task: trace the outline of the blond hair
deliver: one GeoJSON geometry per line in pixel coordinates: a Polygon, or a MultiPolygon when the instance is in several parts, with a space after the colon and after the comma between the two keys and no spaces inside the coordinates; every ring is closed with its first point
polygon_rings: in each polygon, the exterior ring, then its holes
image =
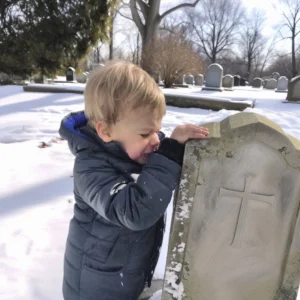
{"type": "Polygon", "coordinates": [[[85,107],[85,112],[90,126],[94,128],[98,121],[103,121],[110,126],[116,123],[122,116],[126,112],[137,109],[142,107],[150,110],[155,113],[157,118],[162,118],[166,112],[166,108],[164,96],[162,92],[153,79],[143,70],[134,64],[122,61],[114,61],[108,63],[104,66],[93,72],[89,78],[84,91],[85,107]]]}

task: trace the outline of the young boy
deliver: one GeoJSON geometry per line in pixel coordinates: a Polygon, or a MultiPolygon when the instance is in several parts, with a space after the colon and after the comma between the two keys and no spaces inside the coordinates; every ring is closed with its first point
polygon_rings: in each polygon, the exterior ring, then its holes
{"type": "Polygon", "coordinates": [[[75,197],[74,216],[70,222],[65,254],[64,267],[63,295],[65,300],[137,300],[144,288],[146,283],[150,286],[154,270],[157,262],[162,241],[164,226],[164,214],[179,180],[184,149],[184,143],[191,138],[205,138],[208,133],[207,129],[194,125],[182,125],[175,128],[169,139],[160,132],[162,119],[166,112],[164,95],[149,75],[137,66],[124,62],[113,62],[96,71],[90,76],[84,92],[85,104],[85,111],[68,115],[62,122],[59,134],[68,141],[70,149],[75,156],[74,175],[74,193],[75,197]],[[132,174],[139,174],[138,179],[132,174]]]}

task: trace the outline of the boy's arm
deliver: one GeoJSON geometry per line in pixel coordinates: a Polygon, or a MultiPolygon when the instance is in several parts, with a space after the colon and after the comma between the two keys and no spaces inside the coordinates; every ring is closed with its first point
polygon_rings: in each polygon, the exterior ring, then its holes
{"type": "Polygon", "coordinates": [[[181,169],[180,165],[169,159],[165,155],[169,148],[166,146],[166,150],[160,149],[161,153],[153,153],[149,158],[148,162],[143,168],[137,182],[129,182],[126,176],[122,176],[110,163],[103,158],[97,157],[97,166],[95,166],[95,157],[81,155],[77,157],[74,170],[74,178],[77,189],[83,200],[96,211],[99,215],[117,225],[126,227],[132,230],[142,230],[150,227],[156,223],[163,215],[171,199],[173,191],[179,181],[181,169]]]}

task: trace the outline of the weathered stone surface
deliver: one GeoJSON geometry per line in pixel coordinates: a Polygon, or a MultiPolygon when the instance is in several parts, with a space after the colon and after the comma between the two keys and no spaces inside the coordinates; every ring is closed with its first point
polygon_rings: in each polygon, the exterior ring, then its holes
{"type": "Polygon", "coordinates": [[[209,66],[205,75],[206,83],[205,87],[203,87],[203,90],[208,90],[223,91],[222,85],[223,69],[221,65],[214,63],[209,66]]]}
{"type": "Polygon", "coordinates": [[[288,84],[288,91],[287,98],[285,98],[289,101],[300,101],[300,76],[296,76],[298,77],[294,77],[288,84]]]}
{"type": "Polygon", "coordinates": [[[262,88],[263,86],[263,80],[260,78],[256,77],[255,79],[254,77],[253,84],[253,88],[262,88]]]}
{"type": "Polygon", "coordinates": [[[222,98],[216,97],[207,97],[205,94],[201,95],[197,95],[183,94],[177,95],[173,93],[171,94],[164,93],[165,95],[166,104],[172,106],[190,108],[199,108],[215,110],[227,109],[230,110],[237,110],[241,111],[249,107],[254,107],[255,103],[255,100],[241,101],[233,101],[229,99],[222,98]]]}
{"type": "Polygon", "coordinates": [[[284,133],[278,125],[259,115],[252,113],[238,113],[220,122],[202,125],[209,128],[209,139],[189,141],[186,146],[180,188],[178,192],[171,231],[163,295],[164,300],[176,299],[191,300],[296,300],[300,276],[300,218],[299,214],[300,194],[300,141],[284,133]]]}
{"type": "Polygon", "coordinates": [[[266,85],[265,88],[268,89],[275,89],[277,85],[277,80],[273,78],[270,79],[266,81],[266,85]]]}
{"type": "Polygon", "coordinates": [[[182,75],[177,78],[176,79],[174,83],[177,84],[184,84],[184,75],[182,75]]]}
{"type": "Polygon", "coordinates": [[[224,89],[225,87],[225,90],[233,91],[234,81],[233,76],[232,76],[228,74],[224,76],[222,81],[222,85],[224,89]]]}
{"type": "Polygon", "coordinates": [[[204,76],[201,74],[197,74],[195,77],[195,85],[198,86],[203,86],[204,80],[204,76]]]}
{"type": "Polygon", "coordinates": [[[47,84],[31,84],[23,86],[23,90],[25,91],[40,92],[59,93],[71,93],[82,94],[84,93],[84,89],[83,88],[67,86],[59,86],[52,84],[53,85],[47,84]]]}
{"type": "Polygon", "coordinates": [[[240,81],[241,77],[238,75],[234,75],[234,86],[240,86],[240,81]]]}
{"type": "Polygon", "coordinates": [[[83,73],[75,74],[76,81],[79,83],[86,83],[88,78],[88,76],[87,72],[81,72],[83,73]]]}
{"type": "Polygon", "coordinates": [[[194,83],[194,76],[192,75],[185,75],[184,78],[185,83],[189,85],[193,85],[194,83]]]}
{"type": "Polygon", "coordinates": [[[275,91],[276,92],[287,92],[288,84],[288,80],[286,76],[282,76],[278,79],[277,83],[277,87],[275,91]]]}

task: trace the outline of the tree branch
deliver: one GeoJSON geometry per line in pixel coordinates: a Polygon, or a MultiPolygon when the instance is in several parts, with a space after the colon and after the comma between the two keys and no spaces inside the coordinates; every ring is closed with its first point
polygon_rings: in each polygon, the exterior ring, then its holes
{"type": "Polygon", "coordinates": [[[123,17],[134,22],[135,21],[131,18],[122,14],[118,9],[117,12],[117,13],[123,17]]]}
{"type": "Polygon", "coordinates": [[[176,6],[170,9],[165,12],[159,17],[160,19],[161,20],[169,14],[177,10],[178,9],[185,7],[194,7],[198,4],[200,0],[196,0],[196,1],[193,2],[195,3],[183,3],[176,6]]]}
{"type": "Polygon", "coordinates": [[[142,0],[136,0],[136,1],[138,4],[144,17],[145,18],[147,14],[146,11],[148,7],[146,3],[142,0]]]}
{"type": "Polygon", "coordinates": [[[133,20],[137,26],[139,31],[140,32],[143,37],[144,35],[144,25],[141,20],[137,10],[136,1],[134,0],[130,0],[130,7],[132,15],[133,20]]]}

